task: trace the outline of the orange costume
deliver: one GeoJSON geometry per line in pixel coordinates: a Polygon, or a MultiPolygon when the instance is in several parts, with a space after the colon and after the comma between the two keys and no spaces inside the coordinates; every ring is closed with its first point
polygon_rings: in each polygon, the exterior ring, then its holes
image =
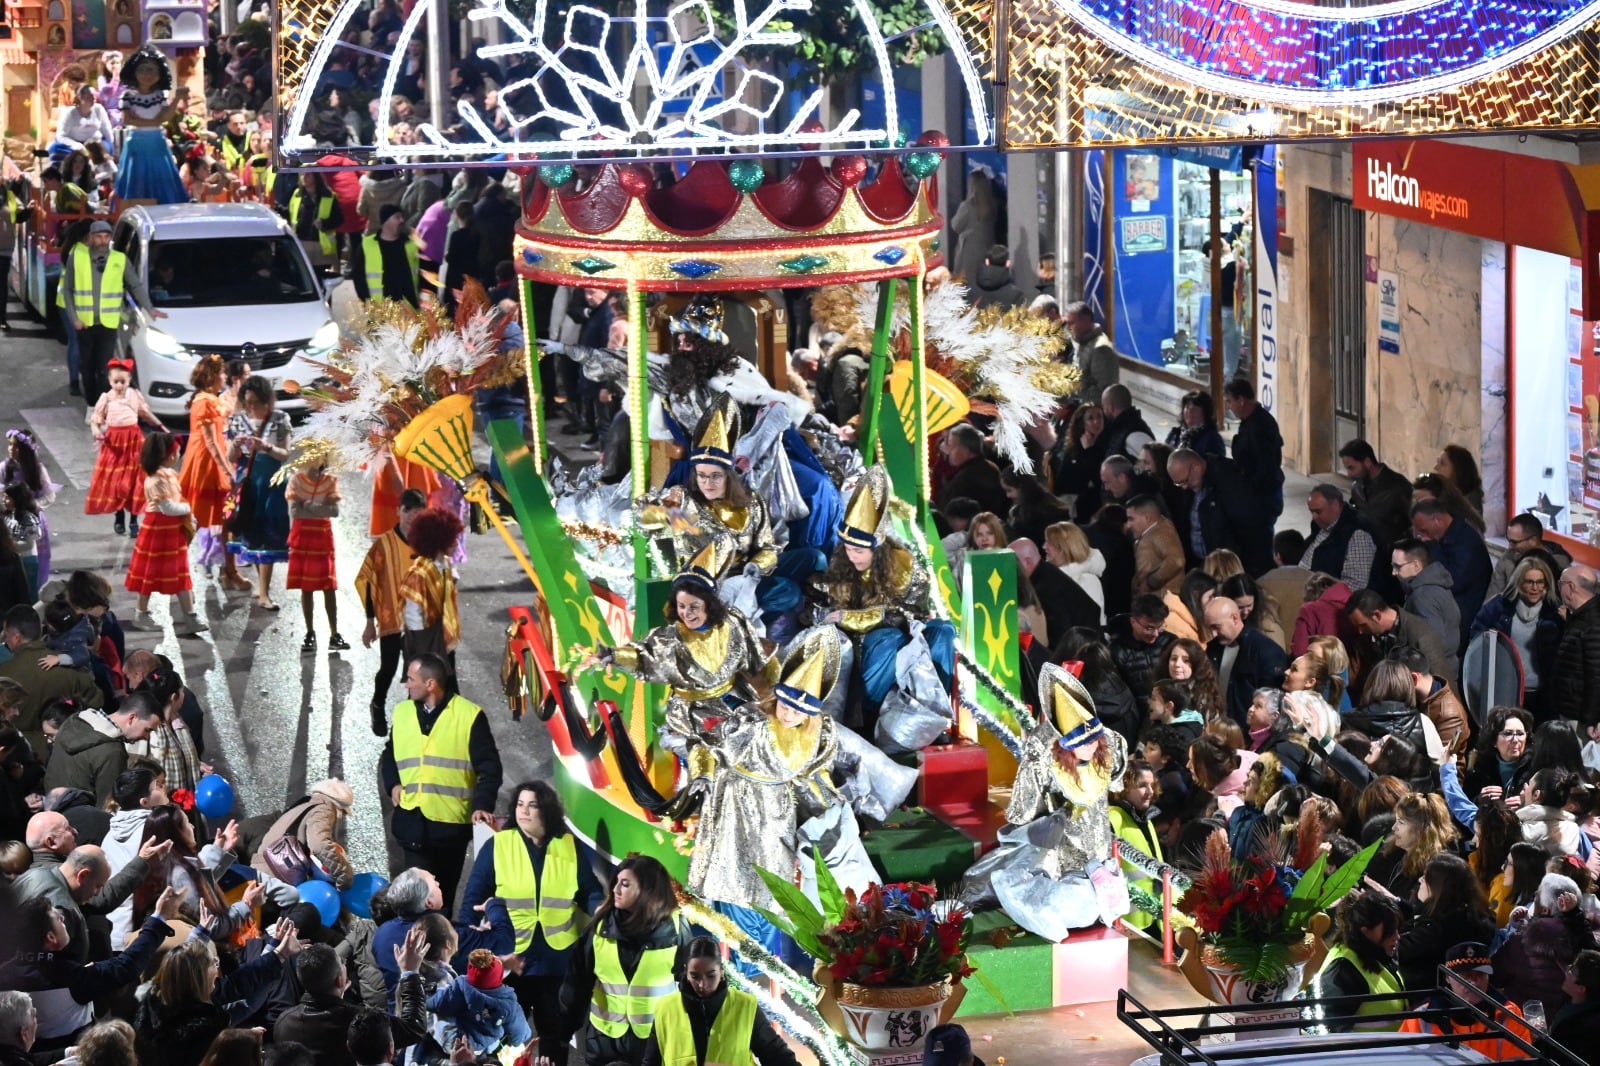
{"type": "Polygon", "coordinates": [[[213,393],[201,391],[196,393],[190,407],[190,430],[189,443],[182,461],[180,481],[184,497],[191,505],[196,525],[203,528],[222,524],[224,504],[232,484],[232,474],[226,463],[228,443],[223,430],[226,419],[223,400],[213,393]]]}
{"type": "MultiPolygon", "coordinates": [[[[1487,1036],[1474,1039],[1463,1039],[1462,1046],[1477,1052],[1492,1061],[1499,1062],[1517,1059],[1526,1060],[1529,1056],[1512,1042],[1498,1036],[1487,1036]]],[[[1480,1009],[1493,1016],[1497,1007],[1505,1015],[1498,1020],[1509,1032],[1529,1043],[1534,1043],[1534,1035],[1522,1019],[1521,1010],[1515,1003],[1501,1004],[1479,1003],[1480,1009]]],[[[1443,1033],[1437,1017],[1426,1012],[1402,1022],[1399,1032],[1435,1035],[1443,1033]]],[[[1489,1031],[1487,1026],[1473,1018],[1452,1021],[1448,1031],[1465,1037],[1489,1031]]]]}
{"type": "Polygon", "coordinates": [[[286,588],[313,591],[337,589],[335,569],[335,546],[331,520],[337,513],[341,498],[336,477],[323,471],[318,473],[300,469],[291,477],[285,493],[292,521],[287,543],[289,554],[286,588]]]}
{"type": "Polygon", "coordinates": [[[460,641],[460,624],[454,568],[447,558],[436,560],[418,557],[414,559],[401,584],[401,595],[405,601],[404,612],[407,643],[406,656],[409,661],[420,651],[431,651],[441,654],[454,651],[460,641]]]}
{"type": "Polygon", "coordinates": [[[401,586],[416,556],[399,532],[397,526],[385,532],[370,547],[355,580],[355,588],[362,601],[369,609],[369,617],[373,618],[378,634],[385,637],[400,634],[404,626],[401,586]]]}
{"type": "Polygon", "coordinates": [[[390,454],[373,480],[369,529],[369,535],[379,538],[398,524],[400,498],[405,489],[416,488],[429,498],[440,486],[438,474],[429,467],[390,454]]]}

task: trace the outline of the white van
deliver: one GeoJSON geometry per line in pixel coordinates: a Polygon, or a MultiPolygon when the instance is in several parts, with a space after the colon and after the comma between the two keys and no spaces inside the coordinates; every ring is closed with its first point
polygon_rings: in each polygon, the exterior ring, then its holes
{"type": "Polygon", "coordinates": [[[305,399],[282,390],[286,379],[308,384],[319,372],[302,360],[324,357],[339,344],[339,330],[330,313],[328,297],[288,224],[265,206],[253,203],[197,203],[130,207],[118,218],[112,246],[128,255],[129,269],[145,281],[153,306],[167,315],[157,320],[137,309],[123,316],[124,350],[136,363],[138,384],[157,416],[186,428],[190,377],[197,359],[215,353],[225,360],[242,359],[274,383],[280,408],[291,411],[305,407],[305,399]]]}

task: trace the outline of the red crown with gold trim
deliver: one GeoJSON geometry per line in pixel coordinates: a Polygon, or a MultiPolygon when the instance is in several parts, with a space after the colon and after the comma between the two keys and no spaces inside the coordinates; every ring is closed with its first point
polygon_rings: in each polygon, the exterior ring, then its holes
{"type": "Polygon", "coordinates": [[[676,184],[657,188],[650,166],[606,162],[580,192],[573,187],[578,171],[570,166],[540,168],[539,179],[526,175],[514,262],[521,277],[560,285],[684,292],[795,287],[869,281],[920,274],[942,263],[935,171],[948,141],[942,133],[928,132],[904,156],[886,155],[874,181],[864,185],[868,163],[861,155],[836,155],[826,168],[817,157],[807,157],[783,179],[769,182],[759,161],[698,158],[676,184]]]}

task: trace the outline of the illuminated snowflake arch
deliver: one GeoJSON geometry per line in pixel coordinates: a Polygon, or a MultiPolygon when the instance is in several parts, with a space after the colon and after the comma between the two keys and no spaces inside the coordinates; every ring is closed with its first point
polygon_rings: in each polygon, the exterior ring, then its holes
{"type": "MultiPolygon", "coordinates": [[[[475,25],[498,25],[503,43],[483,48],[479,54],[525,71],[499,90],[497,108],[485,114],[467,97],[456,104],[457,130],[447,138],[434,121],[416,124],[414,137],[397,137],[390,110],[412,39],[425,39],[429,2],[417,0],[388,56],[376,112],[375,154],[398,161],[524,153],[570,158],[621,150],[647,157],[700,148],[745,153],[794,148],[801,139],[827,153],[890,147],[900,135],[900,108],[888,42],[867,0],[851,0],[862,53],[872,58],[866,74],[882,86],[883,104],[878,123],[867,122],[855,107],[825,122],[825,90],[817,85],[796,85],[773,73],[772,57],[792,54],[802,40],[787,19],[811,11],[812,0],[684,0],[668,7],[656,0],[616,0],[615,13],[581,2],[554,13],[551,0],[537,0],[526,22],[507,0],[475,0],[467,16],[475,25]]],[[[360,2],[345,0],[313,52],[292,107],[284,143],[289,154],[305,153],[316,145],[310,127],[323,73],[360,2]]],[[[984,84],[941,0],[923,0],[928,12],[922,30],[936,30],[950,42],[982,144],[993,140],[984,84]]]]}

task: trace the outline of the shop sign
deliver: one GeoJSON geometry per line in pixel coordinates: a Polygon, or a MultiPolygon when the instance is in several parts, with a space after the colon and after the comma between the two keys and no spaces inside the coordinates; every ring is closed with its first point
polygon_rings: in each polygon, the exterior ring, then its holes
{"type": "Polygon", "coordinates": [[[1379,270],[1377,274],[1377,284],[1379,303],[1379,350],[1385,354],[1396,355],[1400,354],[1400,287],[1396,272],[1379,270]]]}
{"type": "Polygon", "coordinates": [[[1167,219],[1164,215],[1148,215],[1139,217],[1120,219],[1122,252],[1126,255],[1164,251],[1168,248],[1167,219]]]}
{"type": "Polygon", "coordinates": [[[1505,165],[1503,153],[1439,142],[1375,142],[1356,144],[1354,152],[1354,206],[1360,208],[1495,240],[1505,239],[1505,165]]]}

